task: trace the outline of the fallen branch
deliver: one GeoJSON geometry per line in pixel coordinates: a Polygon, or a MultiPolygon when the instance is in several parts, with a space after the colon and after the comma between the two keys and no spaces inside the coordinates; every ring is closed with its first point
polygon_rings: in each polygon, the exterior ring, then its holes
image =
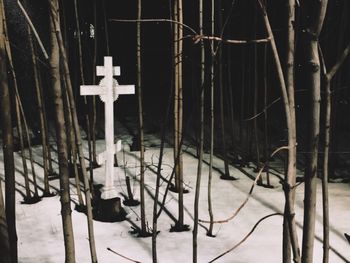
{"type": "MultiPolygon", "coordinates": [[[[226,223],[230,221],[236,217],[241,210],[246,204],[251,196],[255,186],[259,179],[263,171],[267,164],[267,161],[260,169],[258,174],[255,179],[248,194],[247,195],[246,199],[244,201],[232,215],[228,218],[223,220],[218,220],[212,222],[214,223],[226,223]]],[[[282,146],[275,150],[270,156],[270,158],[274,156],[277,153],[282,150],[290,148],[287,146],[282,146]]],[[[204,223],[212,223],[208,220],[199,220],[199,222],[204,223]]]]}
{"type": "Polygon", "coordinates": [[[110,248],[107,248],[107,250],[125,259],[135,263],[143,263],[141,261],[137,261],[122,255],[116,252],[110,248]]]}
{"type": "Polygon", "coordinates": [[[283,215],[282,213],[275,213],[268,215],[262,218],[257,222],[249,233],[239,242],[231,248],[218,256],[210,261],[208,262],[211,263],[222,257],[227,254],[231,252],[247,240],[249,236],[253,233],[258,225],[264,220],[270,217],[278,215],[284,216],[283,215]]]}

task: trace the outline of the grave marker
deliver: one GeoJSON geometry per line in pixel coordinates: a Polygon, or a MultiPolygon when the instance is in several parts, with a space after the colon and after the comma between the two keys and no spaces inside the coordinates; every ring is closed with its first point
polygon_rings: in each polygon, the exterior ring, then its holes
{"type": "Polygon", "coordinates": [[[113,103],[118,99],[119,95],[133,94],[135,93],[135,89],[134,85],[118,85],[118,82],[112,76],[120,76],[120,67],[113,67],[112,61],[112,57],[104,57],[104,66],[97,66],[96,68],[97,76],[105,76],[100,82],[99,85],[86,85],[80,86],[80,95],[84,96],[89,95],[99,95],[100,99],[104,102],[105,114],[105,135],[106,151],[98,155],[99,164],[105,162],[105,184],[101,191],[102,191],[101,198],[106,200],[114,198],[118,196],[118,192],[114,185],[114,154],[121,149],[121,141],[118,141],[116,145],[114,145],[114,107],[113,103]]]}

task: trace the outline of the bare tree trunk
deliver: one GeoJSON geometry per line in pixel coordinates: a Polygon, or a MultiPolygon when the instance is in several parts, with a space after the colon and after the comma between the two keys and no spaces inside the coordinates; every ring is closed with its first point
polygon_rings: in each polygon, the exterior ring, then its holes
{"type": "Polygon", "coordinates": [[[245,97],[246,81],[245,82],[246,72],[246,47],[242,45],[241,52],[241,61],[242,59],[241,68],[242,68],[241,75],[242,82],[241,85],[240,104],[240,110],[239,129],[239,136],[240,144],[242,151],[245,151],[245,144],[244,146],[246,136],[244,131],[245,131],[246,124],[244,120],[245,114],[245,105],[244,101],[245,97]]]}
{"type": "MultiPolygon", "coordinates": [[[[31,146],[31,139],[29,135],[29,131],[21,100],[18,89],[17,78],[12,57],[12,54],[9,42],[6,24],[4,22],[5,40],[6,50],[9,64],[13,79],[14,87],[14,92],[16,108],[17,122],[20,136],[23,141],[23,137],[25,134],[25,138],[28,144],[29,159],[31,166],[31,170],[33,179],[34,191],[34,199],[30,201],[36,201],[40,200],[38,193],[38,189],[36,179],[36,175],[34,167],[34,163],[32,151],[31,146]],[[22,124],[23,124],[25,133],[23,135],[22,124]],[[23,119],[23,123],[22,122],[23,119]]],[[[22,159],[23,161],[23,155],[25,160],[25,152],[24,147],[22,148],[23,154],[22,159]]],[[[26,168],[26,163],[25,166],[26,168]]]]}
{"type": "Polygon", "coordinates": [[[27,163],[26,158],[26,150],[24,144],[23,130],[22,121],[20,114],[19,104],[17,98],[15,98],[15,102],[16,120],[18,136],[20,144],[21,159],[22,161],[23,170],[25,182],[25,189],[26,193],[25,202],[26,202],[30,203],[31,197],[32,199],[31,192],[29,181],[29,175],[27,163]]]}
{"type": "MultiPolygon", "coordinates": [[[[144,180],[145,172],[144,153],[145,149],[144,144],[144,137],[143,110],[142,95],[142,91],[141,84],[142,86],[141,71],[141,65],[142,67],[141,60],[141,23],[137,21],[137,90],[138,94],[139,124],[139,130],[140,158],[140,189],[141,223],[141,231],[140,236],[147,236],[146,221],[145,208],[145,204],[144,187],[145,189],[144,180]]],[[[142,1],[138,0],[138,20],[141,20],[142,16],[142,1]]]]}
{"type": "MultiPolygon", "coordinates": [[[[253,73],[254,71],[253,78],[254,97],[253,108],[253,116],[257,116],[258,110],[258,98],[259,94],[258,79],[258,54],[257,45],[258,44],[254,43],[252,49],[253,47],[253,68],[254,66],[253,73]]],[[[255,170],[257,173],[260,169],[260,149],[258,125],[258,119],[259,118],[255,117],[253,121],[254,133],[254,138],[256,158],[256,166],[255,170]]],[[[257,28],[257,4],[254,0],[253,5],[254,3],[254,17],[253,21],[254,25],[253,34],[253,39],[256,39],[257,33],[256,34],[257,28]]],[[[259,177],[257,184],[262,186],[263,182],[262,177],[259,177]]]]}
{"type": "MultiPolygon", "coordinates": [[[[78,0],[74,0],[74,5],[75,15],[77,34],[79,63],[80,79],[83,86],[85,83],[84,71],[83,60],[82,48],[81,37],[80,25],[78,8],[77,1],[78,0]]],[[[89,167],[90,179],[91,185],[93,182],[93,170],[92,161],[93,161],[91,145],[91,129],[89,111],[90,111],[88,101],[85,95],[84,97],[84,102],[86,110],[85,115],[86,126],[89,157],[89,167]]]]}
{"type": "Polygon", "coordinates": [[[331,127],[331,111],[332,107],[331,88],[331,81],[335,75],[346,59],[350,52],[350,42],[339,57],[335,64],[327,74],[326,72],[326,68],[323,60],[323,70],[325,74],[324,77],[326,96],[326,109],[324,129],[325,136],[324,139],[324,149],[323,164],[322,187],[322,193],[323,215],[323,263],[329,263],[329,251],[330,247],[329,234],[329,197],[328,190],[329,168],[329,155],[331,127]]]}
{"type": "MultiPolygon", "coordinates": [[[[221,44],[219,44],[220,46],[218,52],[218,62],[219,70],[218,68],[219,81],[218,85],[219,87],[220,119],[221,136],[222,150],[223,159],[224,163],[224,175],[221,176],[221,178],[226,180],[230,180],[234,179],[234,178],[230,176],[230,174],[227,155],[226,140],[225,122],[224,105],[224,93],[223,72],[223,57],[222,52],[223,48],[221,44]]],[[[217,0],[218,6],[217,10],[218,14],[218,21],[220,30],[222,30],[223,25],[222,18],[222,0],[217,0]]]]}
{"type": "MultiPolygon", "coordinates": [[[[179,114],[178,110],[179,96],[179,69],[178,67],[179,63],[178,44],[179,46],[178,38],[179,40],[178,31],[179,26],[176,22],[173,26],[174,36],[174,48],[173,46],[174,52],[174,68],[175,66],[174,73],[174,151],[175,173],[175,190],[178,191],[180,182],[179,173],[180,173],[178,155],[179,157],[179,133],[178,120],[179,114]]],[[[173,8],[173,19],[178,22],[178,0],[175,0],[173,8]]]]}
{"type": "MultiPolygon", "coordinates": [[[[182,38],[183,36],[183,27],[176,23],[173,25],[174,35],[174,64],[175,68],[174,81],[174,150],[175,172],[175,185],[174,189],[178,194],[178,219],[175,225],[172,227],[172,231],[184,231],[188,230],[188,226],[184,225],[184,219],[183,196],[184,189],[183,186],[183,168],[182,143],[182,134],[183,103],[182,86],[183,78],[182,74],[183,42],[182,38]]],[[[173,12],[174,20],[178,21],[181,24],[183,20],[182,0],[175,0],[174,3],[174,8],[173,12]]]]}
{"type": "Polygon", "coordinates": [[[81,191],[80,183],[78,166],[77,159],[77,150],[75,134],[74,133],[73,120],[67,87],[68,86],[66,77],[65,76],[61,78],[64,82],[64,87],[66,88],[62,91],[63,95],[63,103],[65,119],[65,124],[67,132],[67,140],[68,148],[67,146],[68,154],[70,154],[69,166],[73,165],[73,169],[75,180],[75,184],[77,192],[78,199],[79,205],[76,206],[75,209],[80,212],[85,210],[84,203],[81,191]]]}
{"type": "Polygon", "coordinates": [[[264,48],[264,157],[266,164],[265,168],[266,176],[266,181],[267,187],[272,187],[270,183],[269,164],[269,134],[268,115],[267,105],[268,103],[268,89],[267,76],[268,72],[267,67],[268,67],[267,60],[267,45],[265,45],[264,48]]]}
{"type": "MultiPolygon", "coordinates": [[[[208,236],[213,236],[213,222],[214,218],[213,214],[211,192],[213,163],[214,147],[214,100],[215,102],[214,95],[214,88],[215,83],[214,78],[214,68],[215,58],[213,53],[212,58],[210,72],[210,80],[211,78],[210,85],[210,154],[209,167],[208,190],[208,211],[210,220],[210,224],[207,233],[208,236]]],[[[215,1],[213,0],[211,2],[211,34],[215,36],[215,1]]],[[[204,58],[203,52],[204,48],[203,42],[201,48],[202,53],[201,54],[202,61],[201,62],[201,73],[204,74],[204,65],[202,65],[204,58]]],[[[214,49],[214,41],[211,42],[212,53],[214,49]]],[[[205,82],[204,81],[204,77],[201,75],[201,83],[205,82]]]]}
{"type": "Polygon", "coordinates": [[[290,99],[294,101],[294,91],[290,98],[289,92],[292,90],[287,88],[285,80],[274,37],[266,11],[265,7],[259,2],[263,17],[266,30],[270,39],[271,48],[274,61],[275,61],[278,79],[280,84],[286,117],[286,123],[288,131],[288,157],[289,155],[287,177],[284,183],[284,191],[286,200],[285,211],[288,221],[289,231],[293,253],[293,261],[296,263],[300,263],[300,254],[296,229],[295,215],[293,197],[293,191],[295,191],[295,175],[296,160],[292,158],[297,155],[294,152],[296,148],[296,141],[295,132],[293,135],[293,131],[295,128],[295,118],[293,122],[293,113],[290,112],[295,109],[290,107],[290,99]]]}
{"type": "Polygon", "coordinates": [[[43,196],[51,196],[49,182],[48,177],[49,173],[48,156],[47,152],[48,150],[46,135],[47,137],[47,132],[45,131],[44,108],[41,91],[42,92],[40,85],[41,85],[39,78],[38,65],[37,65],[35,48],[33,42],[32,34],[29,26],[27,26],[28,36],[31,53],[33,68],[34,77],[36,92],[36,96],[38,107],[39,118],[40,126],[40,130],[42,146],[43,161],[44,173],[44,191],[43,196]]]}
{"type": "Polygon", "coordinates": [[[51,1],[51,15],[50,19],[51,37],[51,45],[50,68],[56,117],[56,131],[58,154],[59,167],[60,181],[61,211],[63,227],[63,232],[65,244],[65,263],[75,263],[75,254],[73,230],[72,223],[70,202],[69,185],[68,155],[67,149],[66,134],[62,96],[60,77],[60,61],[58,43],[56,36],[56,28],[55,24],[59,24],[58,17],[53,15],[53,14],[58,12],[58,4],[57,0],[51,1]]]}
{"type": "Polygon", "coordinates": [[[8,231],[8,239],[10,251],[8,251],[8,245],[5,238],[4,243],[5,248],[4,252],[7,262],[16,263],[18,262],[17,245],[16,220],[15,205],[16,202],[15,197],[15,173],[13,149],[12,121],[11,114],[11,102],[8,85],[7,74],[7,58],[5,48],[5,35],[4,28],[6,23],[4,14],[3,1],[0,0],[0,75],[0,87],[1,85],[0,93],[2,129],[3,152],[5,177],[5,216],[2,209],[1,217],[2,221],[6,216],[6,221],[0,223],[1,229],[4,229],[4,234],[6,238],[6,227],[8,231]]]}
{"type": "Polygon", "coordinates": [[[329,209],[328,186],[328,178],[329,180],[328,172],[329,166],[328,168],[329,152],[330,137],[331,121],[331,90],[330,79],[326,76],[325,86],[326,90],[326,111],[324,129],[325,133],[324,144],[323,169],[322,184],[322,194],[323,216],[323,263],[328,263],[329,261],[329,209]]]}
{"type": "MultiPolygon", "coordinates": [[[[1,257],[3,263],[11,263],[11,255],[9,237],[7,224],[6,220],[5,207],[2,191],[1,180],[0,182],[0,259],[1,257]]],[[[2,75],[0,78],[0,82],[2,85],[2,75]]],[[[4,73],[0,72],[0,76],[4,73]]],[[[0,67],[3,68],[1,64],[0,63],[0,67]]],[[[2,56],[0,56],[1,58],[2,60],[2,56]]]]}
{"type": "MultiPolygon", "coordinates": [[[[200,76],[200,125],[199,148],[199,153],[197,171],[196,188],[195,192],[194,209],[194,215],[193,238],[193,263],[197,263],[198,257],[198,249],[197,238],[198,234],[199,208],[199,204],[200,188],[202,172],[203,151],[204,137],[204,94],[205,60],[205,55],[204,44],[202,40],[200,43],[201,47],[200,66],[201,71],[200,76]]],[[[201,0],[199,2],[199,24],[200,34],[203,35],[203,1],[201,0]]]]}
{"type": "Polygon", "coordinates": [[[59,12],[57,8],[56,9],[52,8],[51,10],[51,14],[53,17],[54,27],[61,57],[65,75],[67,82],[67,89],[69,97],[71,110],[72,111],[75,136],[77,141],[77,145],[80,161],[82,171],[84,180],[85,193],[85,197],[87,217],[88,230],[91,260],[93,263],[97,263],[97,258],[96,254],[94,233],[93,228],[92,213],[91,198],[91,194],[89,180],[87,176],[86,169],[85,160],[82,147],[82,143],[80,131],[75,104],[69,70],[67,58],[66,53],[64,46],[60,29],[59,18],[59,12]]]}
{"type": "MultiPolygon", "coordinates": [[[[179,153],[178,157],[179,169],[179,185],[178,192],[179,196],[178,217],[178,227],[182,230],[184,226],[184,218],[183,195],[183,190],[184,192],[183,183],[183,161],[182,148],[183,132],[182,134],[183,126],[183,75],[182,71],[183,59],[183,27],[179,25],[178,30],[178,42],[179,40],[178,47],[178,69],[179,73],[178,78],[179,85],[178,112],[179,115],[178,120],[178,133],[179,131],[178,142],[179,153]]],[[[178,0],[178,19],[179,23],[183,23],[183,7],[182,0],[178,0]]]]}
{"type": "MultiPolygon", "coordinates": [[[[91,125],[92,125],[91,131],[92,141],[92,150],[93,166],[97,167],[98,166],[97,162],[96,141],[96,137],[99,127],[95,127],[100,124],[98,120],[97,122],[97,113],[96,106],[97,108],[96,97],[92,95],[92,121],[91,125]]],[[[93,84],[96,84],[96,76],[95,71],[98,52],[97,45],[98,45],[97,36],[98,36],[97,29],[97,5],[96,0],[94,0],[93,3],[93,16],[94,38],[94,45],[92,63],[93,69],[92,80],[93,84]]],[[[102,2],[105,3],[105,1],[102,2]]],[[[107,55],[109,55],[108,52],[107,55]]]]}
{"type": "Polygon", "coordinates": [[[306,31],[308,35],[305,40],[305,57],[308,68],[306,83],[310,87],[311,97],[311,114],[310,119],[309,150],[310,153],[307,161],[305,175],[304,215],[302,253],[302,263],[313,263],[313,257],[314,237],[315,229],[316,204],[317,184],[317,167],[319,135],[320,117],[320,99],[321,101],[320,90],[321,83],[320,74],[320,62],[318,50],[318,38],[320,34],[325,16],[328,0],[321,1],[323,2],[313,1],[306,7],[306,31]]]}
{"type": "MultiPolygon", "coordinates": [[[[286,86],[288,93],[289,104],[290,112],[290,120],[291,124],[288,131],[289,141],[289,145],[293,147],[289,149],[288,156],[288,164],[287,177],[286,179],[289,185],[291,186],[295,185],[296,181],[296,121],[295,117],[294,86],[294,75],[295,39],[295,32],[294,28],[295,18],[295,0],[289,0],[287,6],[288,18],[287,23],[288,29],[287,44],[286,61],[285,70],[286,86]]],[[[291,233],[292,231],[290,222],[288,222],[289,218],[287,206],[287,202],[286,201],[285,208],[284,220],[283,227],[283,262],[288,263],[291,261],[291,233]]],[[[290,199],[289,205],[294,207],[295,199],[295,190],[290,189],[289,196],[285,197],[290,199]]]]}

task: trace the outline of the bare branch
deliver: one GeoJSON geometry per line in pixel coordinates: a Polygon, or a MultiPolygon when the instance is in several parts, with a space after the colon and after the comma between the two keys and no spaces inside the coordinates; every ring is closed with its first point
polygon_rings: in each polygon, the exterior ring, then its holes
{"type": "Polygon", "coordinates": [[[264,220],[270,217],[278,215],[284,216],[283,215],[282,213],[272,213],[274,214],[270,214],[262,218],[257,222],[249,233],[239,242],[231,248],[218,256],[209,262],[210,263],[211,263],[222,257],[227,254],[231,252],[246,241],[250,235],[254,232],[258,225],[264,220]]]}
{"type": "Polygon", "coordinates": [[[107,248],[107,250],[125,259],[135,263],[141,263],[141,261],[137,261],[122,255],[119,253],[118,253],[110,248],[107,248]]]}
{"type": "Polygon", "coordinates": [[[155,23],[162,22],[167,22],[177,24],[187,29],[193,33],[197,35],[197,32],[191,27],[185,24],[175,20],[169,19],[132,19],[109,19],[109,21],[114,22],[154,22],[152,23],[157,22],[155,23]]]}
{"type": "Polygon", "coordinates": [[[350,41],[347,46],[344,50],[340,57],[338,59],[336,63],[326,75],[326,78],[330,80],[331,80],[343,63],[347,57],[350,52],[350,41]]]}
{"type": "Polygon", "coordinates": [[[203,40],[209,40],[221,42],[231,44],[240,44],[259,43],[265,43],[270,42],[271,38],[270,37],[261,39],[249,40],[238,40],[228,39],[224,39],[220,37],[212,36],[198,35],[196,35],[192,37],[192,38],[196,45],[199,41],[203,40]]]}
{"type": "MultiPolygon", "coordinates": [[[[214,223],[226,223],[230,221],[235,218],[244,206],[245,206],[252,194],[255,186],[259,179],[263,171],[267,164],[267,161],[260,169],[257,176],[256,177],[246,198],[244,201],[232,215],[228,218],[223,220],[218,220],[212,222],[214,223]]],[[[289,149],[289,147],[287,146],[282,146],[275,150],[270,156],[271,157],[272,157],[277,153],[282,150],[289,149]]],[[[210,221],[206,220],[199,220],[199,222],[204,223],[211,223],[210,221]]]]}
{"type": "Polygon", "coordinates": [[[46,59],[50,58],[49,57],[40,38],[31,20],[23,6],[19,0],[17,2],[17,3],[24,16],[28,23],[35,36],[42,51],[45,58],[46,59]]]}

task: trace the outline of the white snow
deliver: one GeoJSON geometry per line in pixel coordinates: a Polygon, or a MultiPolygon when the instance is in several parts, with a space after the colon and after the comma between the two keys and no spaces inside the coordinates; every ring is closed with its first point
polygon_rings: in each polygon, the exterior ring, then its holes
{"type": "MultiPolygon", "coordinates": [[[[64,263],[64,248],[59,197],[44,198],[41,202],[31,205],[21,204],[22,198],[17,191],[17,223],[19,263],[64,263]]],[[[199,225],[198,242],[198,262],[207,262],[224,252],[245,237],[259,219],[269,214],[283,211],[284,197],[279,179],[271,174],[272,185],[276,186],[272,189],[256,186],[253,195],[237,217],[227,223],[214,225],[215,238],[206,236],[205,228],[199,225]]],[[[192,262],[192,237],[194,192],[196,179],[197,161],[192,155],[184,153],[184,177],[186,188],[191,191],[184,196],[185,210],[185,223],[191,226],[191,231],[178,233],[168,232],[174,221],[163,211],[158,222],[157,252],[159,262],[169,263],[176,262],[192,262]]],[[[94,226],[98,261],[102,263],[130,262],[107,250],[108,247],[125,256],[141,262],[152,262],[151,249],[151,238],[138,238],[130,234],[131,224],[127,221],[115,223],[105,223],[94,221],[94,226]]],[[[282,263],[282,216],[273,216],[262,222],[245,242],[235,250],[216,261],[218,262],[252,263],[257,262],[282,263]]],[[[350,246],[343,236],[344,232],[350,232],[350,211],[349,207],[350,193],[350,184],[330,184],[330,204],[331,240],[330,263],[350,261],[350,246]]],[[[214,216],[216,220],[228,218],[239,207],[246,197],[253,181],[234,167],[230,167],[230,174],[240,179],[236,181],[224,181],[219,178],[219,174],[214,170],[212,188],[212,199],[214,210],[214,216]]],[[[139,189],[138,178],[139,170],[137,154],[127,151],[129,147],[125,146],[126,151],[118,153],[119,168],[115,168],[116,172],[115,183],[119,191],[126,193],[124,169],[131,176],[135,198],[139,199],[139,189]]],[[[90,262],[86,215],[76,212],[72,202],[72,213],[75,243],[76,261],[82,263],[90,262]]],[[[318,191],[316,233],[314,256],[314,262],[322,262],[322,222],[321,189],[319,180],[318,191]]],[[[146,190],[146,211],[148,224],[152,227],[153,198],[156,174],[147,168],[145,179],[147,188],[152,196],[146,190]]],[[[201,219],[208,219],[207,196],[208,166],[203,163],[199,214],[201,219]]],[[[297,189],[296,212],[299,234],[299,242],[301,246],[301,228],[303,217],[303,183],[297,189]]],[[[170,177],[173,161],[172,149],[166,148],[164,157],[162,174],[166,177],[170,177]]],[[[170,214],[177,219],[177,194],[169,192],[165,205],[170,214]]],[[[21,158],[16,153],[16,178],[18,191],[24,192],[21,158]]],[[[146,161],[148,165],[158,163],[159,149],[146,147],[146,161]]],[[[139,206],[131,208],[124,207],[128,213],[127,218],[139,226],[139,206]]],[[[103,168],[94,169],[94,177],[98,183],[103,183],[103,168]]],[[[42,180],[43,172],[39,165],[35,165],[40,186],[43,186],[42,180]]],[[[36,161],[41,162],[41,149],[38,145],[34,150],[36,161]]],[[[215,157],[214,166],[223,170],[223,161],[215,157]]],[[[77,201],[73,178],[71,187],[72,201],[77,201]]],[[[54,189],[59,189],[59,180],[54,180],[49,182],[54,189]]],[[[0,177],[4,179],[2,151],[1,152],[0,177]]],[[[160,201],[163,197],[166,183],[162,182],[160,201]]],[[[98,148],[102,150],[104,141],[99,141],[98,148]]],[[[194,153],[194,149],[187,147],[188,151],[194,153]]],[[[252,175],[252,169],[245,169],[252,175]]],[[[281,165],[275,161],[274,166],[281,165]]],[[[206,153],[205,160],[210,157],[206,153]]],[[[203,224],[206,228],[209,224],[203,224]]],[[[155,166],[150,167],[155,170],[155,166]]]]}

